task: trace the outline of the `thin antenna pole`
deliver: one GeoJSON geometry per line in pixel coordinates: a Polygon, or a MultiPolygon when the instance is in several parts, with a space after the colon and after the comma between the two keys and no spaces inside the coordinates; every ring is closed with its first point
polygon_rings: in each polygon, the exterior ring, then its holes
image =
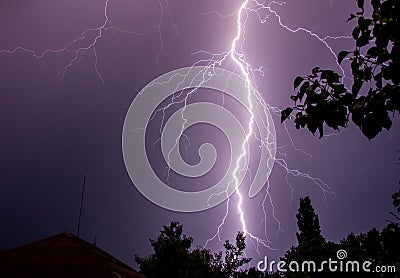
{"type": "Polygon", "coordinates": [[[83,181],[82,195],[81,198],[80,210],[78,224],[77,235],[79,238],[80,232],[81,218],[82,214],[84,198],[85,188],[86,184],[87,168],[85,169],[85,173],[83,181]]]}

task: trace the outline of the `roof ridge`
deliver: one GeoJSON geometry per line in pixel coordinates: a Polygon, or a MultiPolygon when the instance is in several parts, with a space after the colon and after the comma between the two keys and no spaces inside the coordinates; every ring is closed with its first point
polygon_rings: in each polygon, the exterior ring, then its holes
{"type": "Polygon", "coordinates": [[[40,239],[36,241],[25,243],[19,246],[10,248],[2,251],[0,251],[0,253],[4,253],[9,251],[16,250],[22,248],[28,247],[34,245],[36,245],[44,241],[48,241],[50,239],[55,238],[62,235],[66,235],[67,237],[71,237],[80,238],[67,231],[63,231],[63,232],[50,236],[40,239]]]}
{"type": "Polygon", "coordinates": [[[1,255],[6,256],[7,253],[11,254],[17,252],[23,252],[24,248],[34,249],[35,248],[76,248],[77,252],[95,263],[100,268],[107,272],[112,273],[129,274],[132,272],[139,274],[138,271],[133,268],[99,247],[87,241],[68,231],[65,231],[58,234],[44,238],[40,240],[22,245],[11,249],[0,252],[1,255]]]}
{"type": "Polygon", "coordinates": [[[109,253],[97,246],[86,241],[81,239],[80,243],[85,251],[99,262],[104,263],[110,268],[111,263],[112,264],[117,266],[124,267],[134,270],[133,268],[119,260],[109,253]],[[96,256],[97,254],[101,256],[102,257],[96,256]]]}

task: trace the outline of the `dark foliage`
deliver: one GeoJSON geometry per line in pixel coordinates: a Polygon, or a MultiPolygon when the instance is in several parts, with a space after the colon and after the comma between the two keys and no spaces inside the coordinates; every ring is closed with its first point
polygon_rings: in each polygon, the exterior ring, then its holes
{"type": "Polygon", "coordinates": [[[327,242],[321,234],[319,219],[312,206],[310,198],[308,196],[304,198],[300,198],[300,206],[298,210],[297,219],[297,224],[300,232],[296,233],[298,242],[298,246],[292,246],[286,253],[282,259],[288,266],[293,260],[301,265],[305,261],[311,261],[315,262],[315,271],[311,266],[310,271],[304,272],[291,272],[289,268],[285,268],[289,271],[283,274],[286,277],[329,277],[330,273],[326,271],[318,273],[316,272],[322,261],[326,261],[335,256],[337,249],[338,251],[337,245],[331,242],[327,242]]]}
{"type": "MultiPolygon", "coordinates": [[[[282,259],[288,265],[292,261],[297,261],[300,265],[305,261],[315,261],[317,270],[322,261],[327,261],[330,259],[337,260],[337,250],[345,250],[347,253],[346,261],[356,261],[361,262],[368,261],[372,263],[369,269],[374,270],[376,266],[396,266],[397,273],[357,273],[360,275],[368,277],[396,277],[400,268],[400,225],[393,222],[389,223],[381,232],[374,227],[366,233],[362,233],[358,235],[351,233],[338,244],[331,242],[326,242],[321,233],[318,217],[314,211],[309,197],[300,199],[300,206],[297,214],[299,233],[297,233],[298,245],[290,248],[282,259]]],[[[329,271],[326,267],[323,272],[313,271],[292,272],[286,267],[289,272],[281,273],[284,277],[340,277],[355,277],[355,273],[349,272],[338,273],[329,271]]],[[[393,205],[398,197],[397,192],[393,196],[393,205]]]]}
{"type": "MultiPolygon", "coordinates": [[[[377,266],[395,266],[398,272],[400,268],[400,226],[390,222],[382,231],[378,231],[377,229],[373,228],[366,233],[367,234],[362,233],[356,236],[351,232],[345,239],[341,240],[340,248],[346,250],[348,255],[346,259],[352,261],[357,261],[361,262],[368,261],[372,263],[369,268],[373,270],[377,266]]],[[[393,273],[388,273],[372,274],[371,272],[370,277],[398,277],[393,273]]]]}
{"type": "Polygon", "coordinates": [[[298,212],[296,216],[297,220],[297,223],[300,233],[296,233],[297,239],[300,244],[305,243],[314,239],[324,241],[323,236],[322,238],[318,215],[314,211],[310,198],[308,196],[304,198],[300,198],[300,206],[298,212]]]}
{"type": "Polygon", "coordinates": [[[220,252],[215,254],[208,250],[200,248],[191,249],[193,239],[183,234],[183,226],[176,222],[171,222],[170,226],[165,226],[156,240],[149,240],[155,252],[144,258],[135,254],[135,260],[139,266],[142,273],[148,278],[166,278],[170,277],[179,278],[202,278],[206,277],[215,278],[240,278],[244,277],[257,278],[271,277],[268,275],[260,272],[253,268],[247,269],[244,266],[252,260],[244,255],[245,243],[245,237],[243,233],[238,232],[236,238],[236,243],[232,244],[227,240],[224,245],[225,251],[225,256],[220,252]]]}
{"type": "Polygon", "coordinates": [[[332,70],[326,70],[315,67],[309,75],[297,77],[294,82],[294,89],[296,93],[290,97],[295,103],[294,107],[289,107],[281,112],[281,122],[286,121],[295,111],[294,122],[297,129],[306,127],[314,134],[318,130],[321,138],[324,133],[324,125],[337,130],[341,127],[347,127],[350,118],[368,139],[372,139],[384,129],[390,130],[392,124],[392,120],[400,111],[400,21],[400,0],[370,0],[373,9],[372,18],[365,18],[364,13],[364,0],[356,0],[360,11],[355,14],[351,14],[349,20],[357,20],[357,24],[352,33],[355,44],[355,51],[341,51],[338,55],[338,64],[346,59],[350,60],[353,79],[352,90],[347,89],[343,83],[340,75],[332,70]]]}
{"type": "Polygon", "coordinates": [[[156,277],[190,277],[190,268],[195,258],[198,264],[196,268],[201,274],[204,265],[208,266],[208,264],[211,259],[211,255],[204,251],[197,252],[190,256],[190,250],[193,239],[183,234],[183,227],[176,222],[172,222],[169,226],[165,226],[156,240],[149,240],[155,252],[146,258],[142,258],[135,254],[135,260],[140,267],[141,271],[149,278],[156,277]]]}
{"type": "MultiPolygon", "coordinates": [[[[245,268],[251,260],[245,256],[244,251],[246,246],[244,233],[237,232],[235,245],[226,240],[224,247],[226,252],[213,253],[209,250],[199,248],[191,249],[193,239],[183,234],[183,227],[177,222],[173,222],[168,226],[164,226],[156,240],[149,240],[155,252],[145,258],[135,255],[135,259],[144,275],[149,278],[173,277],[178,278],[198,278],[202,277],[219,278],[246,278],[287,277],[397,277],[400,266],[400,224],[392,221],[381,231],[373,228],[366,233],[357,234],[351,233],[339,243],[327,242],[321,233],[319,218],[315,212],[309,197],[300,198],[300,205],[296,217],[299,230],[296,234],[298,245],[290,248],[281,260],[286,263],[286,272],[277,272],[273,274],[261,272],[254,268],[245,268]],[[371,262],[370,270],[377,266],[396,266],[397,273],[366,273],[361,271],[357,273],[351,272],[331,272],[326,265],[321,272],[319,270],[323,261],[338,260],[337,250],[345,250],[347,254],[346,261],[371,262]],[[306,270],[300,269],[300,272],[293,271],[288,267],[293,260],[301,266],[305,263],[306,270]],[[307,263],[311,261],[315,262],[315,266],[307,263]]],[[[398,217],[400,213],[400,190],[391,196],[397,212],[392,214],[398,217]]]]}

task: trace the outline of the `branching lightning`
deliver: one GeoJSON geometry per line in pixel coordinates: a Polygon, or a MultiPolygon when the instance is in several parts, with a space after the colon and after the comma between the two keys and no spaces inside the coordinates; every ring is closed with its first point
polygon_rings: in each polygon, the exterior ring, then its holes
{"type": "Polygon", "coordinates": [[[68,60],[61,70],[60,73],[60,80],[64,79],[65,76],[73,66],[82,62],[85,55],[92,55],[94,58],[94,62],[93,66],[98,79],[104,85],[104,80],[99,65],[99,56],[97,50],[97,45],[107,31],[119,32],[128,35],[139,36],[143,36],[147,34],[152,30],[157,30],[159,38],[160,47],[155,59],[156,63],[164,51],[164,46],[162,30],[167,26],[166,22],[168,21],[175,31],[177,27],[173,20],[169,9],[167,0],[157,0],[160,8],[160,15],[157,25],[151,26],[142,32],[137,32],[124,29],[114,25],[112,23],[109,16],[109,11],[111,0],[105,0],[103,12],[104,21],[98,26],[84,30],[79,36],[68,42],[61,48],[55,49],[47,49],[41,52],[36,51],[22,46],[18,46],[13,49],[8,49],[0,50],[0,53],[15,54],[21,51],[24,52],[29,53],[37,59],[41,59],[50,54],[59,54],[61,53],[72,54],[72,58],[68,60]],[[85,45],[78,47],[75,46],[81,43],[85,45]],[[92,39],[91,36],[95,36],[92,39]]]}
{"type": "MultiPolygon", "coordinates": [[[[250,12],[255,14],[261,23],[266,23],[269,15],[278,19],[279,26],[292,33],[303,32],[321,43],[337,61],[335,53],[328,40],[348,39],[348,36],[327,36],[323,37],[303,27],[292,28],[285,24],[280,15],[273,9],[273,5],[282,6],[285,2],[271,1],[267,3],[256,0],[243,0],[235,13],[225,16],[216,11],[212,11],[206,14],[224,17],[236,16],[235,27],[235,35],[231,42],[229,50],[219,53],[212,53],[208,51],[201,50],[193,54],[202,54],[207,55],[211,58],[197,61],[194,65],[205,63],[210,70],[216,67],[221,67],[224,62],[230,59],[234,64],[247,84],[247,99],[249,106],[249,116],[245,139],[242,144],[242,148],[236,160],[231,183],[227,185],[236,189],[235,193],[238,199],[236,209],[238,213],[241,229],[245,235],[249,237],[257,252],[260,245],[271,249],[267,235],[267,221],[266,202],[272,209],[272,216],[278,224],[278,229],[281,230],[281,225],[275,213],[275,208],[269,191],[270,185],[268,180],[262,205],[264,217],[263,221],[265,231],[264,240],[250,232],[246,222],[245,212],[243,208],[243,196],[239,189],[239,176],[249,171],[242,166],[247,154],[246,147],[253,135],[261,145],[266,144],[261,138],[257,138],[253,129],[254,121],[254,114],[257,109],[270,110],[276,115],[280,115],[280,109],[269,105],[263,99],[261,95],[254,95],[251,89],[254,85],[251,74],[255,72],[262,72],[261,68],[253,69],[245,57],[243,46],[245,39],[245,25],[250,12]],[[254,100],[261,104],[260,107],[252,105],[254,100]]],[[[107,30],[117,31],[128,35],[143,36],[153,29],[157,30],[159,37],[160,49],[155,58],[156,62],[164,52],[164,45],[162,31],[166,17],[175,30],[178,30],[169,11],[167,0],[158,0],[161,12],[158,24],[150,27],[141,33],[125,30],[112,24],[108,10],[112,0],[106,0],[104,6],[104,20],[100,26],[83,31],[78,37],[67,43],[61,49],[48,49],[40,53],[34,50],[19,46],[11,50],[0,50],[1,53],[15,54],[20,51],[32,54],[35,58],[40,59],[47,55],[59,53],[72,53],[72,57],[61,70],[60,76],[61,80],[75,64],[80,63],[85,55],[92,54],[94,58],[94,71],[103,85],[104,81],[99,65],[99,59],[97,51],[97,45],[107,30]],[[75,47],[79,43],[87,42],[85,46],[75,47]],[[94,38],[88,38],[94,34],[94,38]]],[[[290,169],[286,161],[281,158],[276,158],[275,163],[285,169],[287,174],[308,179],[322,190],[323,194],[334,193],[327,183],[318,178],[313,177],[296,169],[290,169]]],[[[183,99],[179,98],[184,92],[177,93],[166,106],[159,109],[153,114],[161,113],[161,119],[160,134],[165,120],[167,109],[174,105],[182,104],[186,107],[189,97],[199,89],[195,88],[188,93],[183,99]]],[[[221,242],[221,232],[228,216],[231,201],[228,197],[225,213],[213,236],[206,241],[205,246],[216,238],[221,242]]],[[[172,150],[178,146],[180,137],[184,138],[189,146],[190,140],[184,133],[186,121],[185,116],[185,108],[181,113],[182,121],[181,129],[174,144],[167,157],[168,166],[172,150]]],[[[286,131],[295,150],[300,151],[311,158],[311,155],[296,147],[285,126],[286,131]]],[[[205,82],[210,77],[209,72],[204,72],[202,77],[205,82]]],[[[294,189],[287,178],[286,180],[293,193],[294,189]]],[[[337,63],[344,77],[344,69],[337,63]]],[[[226,190],[220,194],[227,194],[226,190]]],[[[264,123],[265,127],[270,123],[264,123]]]]}
{"type": "MultiPolygon", "coordinates": [[[[239,189],[239,185],[238,171],[245,171],[248,169],[241,169],[241,162],[246,156],[246,146],[249,142],[249,140],[253,133],[254,115],[253,108],[251,87],[252,87],[249,70],[251,68],[249,64],[245,59],[244,54],[240,49],[242,49],[240,43],[244,41],[243,35],[245,19],[244,15],[247,11],[246,8],[250,0],[245,0],[239,8],[237,15],[237,30],[236,35],[232,42],[230,50],[230,56],[240,70],[240,71],[244,78],[247,85],[247,98],[249,105],[249,110],[250,118],[248,122],[248,130],[245,139],[242,144],[241,153],[237,159],[236,164],[236,168],[234,169],[233,176],[234,188],[239,200],[237,206],[237,212],[238,210],[242,231],[245,236],[249,235],[251,239],[255,240],[257,244],[255,246],[257,251],[260,243],[266,247],[270,248],[268,242],[257,237],[252,234],[247,230],[245,218],[245,214],[242,207],[243,201],[243,197],[239,189]]],[[[269,197],[268,187],[265,198],[269,197]]],[[[263,206],[264,211],[264,203],[266,199],[264,199],[263,206]]]]}
{"type": "Polygon", "coordinates": [[[242,144],[242,152],[239,156],[236,163],[236,167],[233,173],[233,178],[235,191],[239,199],[237,207],[240,217],[240,221],[242,226],[242,230],[245,236],[247,235],[247,231],[244,213],[242,207],[243,197],[239,190],[239,180],[237,176],[239,170],[245,170],[240,168],[240,164],[243,159],[245,159],[246,151],[246,147],[253,132],[253,125],[254,121],[253,106],[251,98],[251,82],[248,71],[249,65],[244,61],[243,54],[237,52],[238,50],[238,44],[243,32],[242,19],[243,21],[243,14],[247,5],[249,0],[245,0],[240,7],[238,12],[237,21],[237,33],[231,45],[230,54],[232,60],[236,63],[245,79],[248,89],[247,94],[247,98],[249,103],[249,107],[250,119],[248,123],[248,131],[246,135],[245,139],[242,144]]]}
{"type": "MultiPolygon", "coordinates": [[[[264,223],[265,239],[261,239],[249,232],[246,224],[244,211],[242,207],[243,201],[243,197],[239,189],[238,177],[239,171],[248,171],[248,169],[242,169],[240,165],[242,160],[246,158],[246,147],[253,132],[254,115],[251,88],[253,86],[250,76],[250,72],[260,71],[262,69],[252,69],[251,65],[246,61],[242,45],[244,42],[245,24],[247,19],[247,12],[254,12],[258,17],[261,23],[266,23],[267,17],[262,17],[259,11],[266,10],[272,15],[277,18],[280,26],[288,31],[293,33],[304,32],[315,38],[325,46],[337,61],[336,55],[332,48],[328,43],[327,40],[347,39],[352,37],[346,36],[340,36],[336,37],[330,36],[326,36],[322,38],[313,32],[301,27],[293,29],[284,24],[279,14],[272,9],[271,5],[275,4],[281,6],[285,4],[285,2],[270,1],[269,4],[262,3],[257,0],[244,0],[240,6],[236,14],[236,35],[232,41],[230,50],[228,54],[237,66],[247,85],[247,97],[249,104],[249,110],[250,118],[248,122],[248,131],[242,145],[241,153],[237,159],[236,163],[236,167],[233,173],[233,182],[236,194],[238,197],[237,209],[241,225],[241,229],[245,236],[249,236],[253,245],[258,253],[260,244],[267,248],[271,249],[267,235],[265,203],[267,199],[271,207],[274,220],[278,223],[278,233],[281,228],[280,222],[275,215],[275,210],[269,190],[269,181],[267,181],[267,187],[264,199],[262,205],[264,216],[264,223]],[[250,7],[250,2],[255,5],[250,7]]],[[[286,179],[287,183],[291,188],[292,197],[293,199],[294,188],[290,183],[288,179],[288,175],[299,176],[310,180],[321,189],[324,195],[324,199],[326,199],[326,193],[330,193],[335,194],[329,186],[325,182],[318,178],[313,177],[296,169],[290,169],[287,163],[284,159],[275,159],[275,162],[286,170],[286,179]]],[[[228,215],[229,209],[229,199],[228,197],[226,210],[225,214],[213,237],[209,238],[206,242],[205,247],[211,241],[217,237],[221,240],[220,233],[228,215]]],[[[311,155],[296,147],[285,125],[285,129],[295,150],[300,151],[311,158],[311,155]]],[[[277,114],[281,111],[277,108],[270,107],[263,101],[261,101],[263,109],[270,109],[277,114]]],[[[213,11],[207,14],[215,14],[222,17],[226,17],[217,12],[213,11]]],[[[345,75],[343,68],[336,62],[344,77],[345,75]]],[[[219,62],[219,65],[226,58],[226,54],[219,62]]],[[[210,61],[214,60],[215,53],[210,61]]]]}

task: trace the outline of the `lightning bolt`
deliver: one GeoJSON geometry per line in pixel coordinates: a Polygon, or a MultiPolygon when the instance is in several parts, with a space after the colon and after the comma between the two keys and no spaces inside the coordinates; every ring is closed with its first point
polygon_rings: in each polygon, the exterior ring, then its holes
{"type": "MultiPolygon", "coordinates": [[[[276,216],[272,198],[269,192],[270,184],[268,180],[265,196],[262,205],[264,216],[263,222],[264,222],[265,239],[262,239],[248,231],[243,206],[243,196],[239,189],[239,172],[246,171],[250,169],[243,169],[241,165],[247,154],[246,146],[249,142],[250,138],[253,134],[254,114],[251,88],[253,85],[249,72],[262,71],[261,68],[254,70],[245,58],[242,45],[244,42],[245,25],[247,18],[249,12],[254,12],[258,17],[261,23],[266,23],[268,16],[262,16],[260,11],[267,11],[278,19],[279,26],[292,33],[303,32],[315,38],[325,46],[335,59],[337,65],[340,69],[344,79],[345,75],[344,69],[337,63],[337,56],[327,40],[351,39],[351,36],[329,36],[321,37],[315,33],[305,28],[301,27],[294,29],[284,24],[280,16],[276,11],[271,8],[273,4],[281,6],[287,3],[284,2],[270,1],[267,5],[257,0],[244,0],[241,4],[236,14],[236,35],[233,39],[228,54],[239,70],[247,85],[247,99],[249,106],[249,111],[250,117],[247,125],[248,127],[246,135],[242,145],[241,152],[236,161],[236,166],[233,172],[233,185],[238,198],[237,209],[241,226],[241,229],[245,236],[249,236],[258,254],[260,244],[269,249],[275,249],[270,246],[266,231],[267,229],[267,213],[265,209],[265,203],[269,202],[274,220],[278,223],[278,233],[281,229],[281,223],[276,216]],[[250,8],[250,3],[254,4],[250,8]]],[[[330,193],[336,196],[330,186],[320,179],[311,176],[296,169],[290,169],[287,163],[284,159],[275,159],[275,162],[286,170],[286,180],[291,189],[292,198],[293,200],[294,188],[290,183],[288,179],[288,175],[305,178],[311,181],[321,189],[324,195],[324,201],[326,201],[326,193],[330,193]]],[[[227,218],[229,211],[229,204],[230,200],[228,197],[226,205],[226,210],[221,222],[217,228],[216,233],[206,241],[204,248],[217,237],[220,242],[222,240],[220,234],[227,218]]],[[[300,151],[311,159],[311,155],[296,146],[285,124],[284,127],[290,139],[292,146],[296,151],[300,151]]],[[[263,109],[270,109],[278,115],[280,114],[280,109],[268,105],[262,100],[261,96],[256,96],[261,102],[263,109]]],[[[227,17],[232,15],[225,16],[216,11],[212,11],[206,14],[215,14],[221,17],[227,17]]],[[[227,53],[221,53],[225,56],[217,63],[220,64],[227,58],[227,53]]],[[[215,61],[214,59],[216,54],[208,53],[212,55],[211,61],[215,61]]]]}
{"type": "Polygon", "coordinates": [[[97,49],[97,45],[107,31],[111,31],[134,36],[144,36],[152,30],[157,30],[159,39],[159,51],[155,58],[156,64],[164,52],[164,46],[162,29],[165,29],[168,22],[176,32],[178,30],[170,12],[167,0],[157,0],[160,8],[160,16],[157,24],[153,26],[150,26],[142,32],[138,32],[127,30],[113,24],[109,16],[109,8],[111,4],[111,0],[105,0],[104,4],[103,13],[104,20],[99,26],[85,30],[77,37],[66,43],[63,47],[56,49],[47,49],[41,52],[27,48],[22,46],[18,46],[13,49],[6,49],[0,50],[0,54],[4,53],[13,55],[19,52],[23,52],[31,54],[35,59],[41,59],[51,54],[62,54],[60,53],[72,54],[72,58],[68,60],[61,70],[59,76],[59,80],[63,80],[72,67],[82,62],[85,56],[93,55],[94,59],[93,67],[98,79],[103,86],[104,84],[104,79],[101,72],[99,64],[99,55],[97,49]],[[78,46],[79,44],[83,44],[83,46],[78,46]]]}
{"type": "Polygon", "coordinates": [[[239,212],[242,229],[245,237],[247,235],[247,231],[244,213],[243,208],[242,210],[243,197],[239,189],[239,179],[237,175],[240,170],[241,161],[245,159],[246,153],[246,147],[253,132],[254,115],[253,110],[253,106],[251,98],[251,82],[248,70],[249,66],[245,61],[242,53],[238,51],[238,47],[239,41],[242,36],[242,17],[249,0],[245,0],[242,4],[239,9],[237,19],[237,33],[231,45],[230,54],[232,60],[236,63],[245,79],[247,86],[247,99],[249,103],[249,107],[250,119],[248,123],[248,131],[246,135],[245,139],[242,144],[242,151],[238,158],[236,162],[236,166],[233,172],[233,177],[235,192],[239,199],[237,207],[238,212],[239,212]]]}
{"type": "MultiPolygon", "coordinates": [[[[251,65],[246,61],[245,56],[242,50],[242,45],[244,41],[244,27],[247,17],[247,7],[250,1],[250,0],[243,1],[238,10],[236,20],[236,34],[232,41],[230,49],[228,53],[230,57],[239,70],[246,83],[247,91],[248,110],[250,117],[247,125],[248,129],[245,138],[242,143],[241,152],[236,161],[236,165],[233,171],[232,178],[236,196],[238,197],[237,210],[238,213],[242,231],[245,236],[249,236],[257,252],[259,253],[259,246],[260,244],[267,248],[271,249],[266,233],[266,225],[265,228],[265,235],[266,239],[262,239],[254,235],[248,231],[244,211],[242,207],[243,203],[243,196],[239,189],[239,173],[243,171],[247,171],[250,169],[244,169],[241,165],[247,154],[246,146],[249,142],[250,138],[253,134],[254,114],[254,108],[252,98],[252,82],[250,76],[251,65]]],[[[230,200],[228,197],[226,205],[226,212],[214,236],[208,239],[205,244],[205,248],[208,244],[208,243],[217,237],[221,241],[220,233],[224,225],[229,212],[229,204],[230,200]]],[[[266,218],[265,203],[268,198],[272,206],[274,218],[280,226],[280,222],[275,216],[275,209],[272,203],[271,197],[269,193],[269,182],[267,181],[268,184],[266,192],[262,205],[264,216],[264,223],[267,223],[266,218]]],[[[268,110],[268,108],[263,101],[261,101],[263,108],[268,110]]],[[[221,16],[219,13],[215,12],[214,13],[221,16]]],[[[227,55],[225,55],[223,59],[225,59],[227,55]]],[[[261,96],[258,96],[259,100],[261,96]]]]}
{"type": "Polygon", "coordinates": [[[243,15],[246,11],[246,7],[248,4],[249,0],[245,0],[242,4],[239,9],[237,15],[237,32],[235,37],[232,42],[230,50],[230,56],[235,63],[239,68],[241,73],[244,77],[245,81],[247,85],[247,100],[249,104],[249,108],[250,118],[248,124],[248,130],[244,140],[242,144],[242,148],[241,153],[238,158],[236,162],[236,166],[233,172],[233,177],[235,192],[239,199],[237,207],[244,236],[248,235],[253,238],[256,239],[252,234],[247,231],[245,216],[242,206],[243,202],[243,197],[239,189],[239,185],[238,171],[243,171],[246,169],[241,169],[241,162],[246,156],[246,147],[253,132],[254,115],[253,108],[251,88],[252,87],[251,80],[249,75],[249,71],[250,65],[246,61],[243,54],[240,50],[240,41],[243,35],[243,15]]]}
{"type": "MultiPolygon", "coordinates": [[[[247,99],[249,106],[249,119],[247,123],[246,135],[239,155],[236,160],[235,166],[232,176],[232,184],[227,185],[236,188],[235,193],[238,199],[236,209],[238,213],[241,229],[245,235],[249,237],[257,252],[260,245],[271,249],[266,231],[267,219],[266,203],[272,208],[272,216],[278,224],[278,233],[281,228],[280,222],[275,215],[275,208],[272,201],[272,197],[269,192],[270,184],[268,180],[262,205],[262,210],[264,214],[262,221],[265,226],[265,239],[260,238],[250,232],[246,222],[245,212],[243,208],[243,196],[239,189],[239,176],[250,170],[244,168],[247,152],[246,147],[254,133],[253,126],[256,109],[271,110],[275,115],[280,116],[280,109],[266,104],[261,95],[255,95],[251,88],[255,87],[252,81],[252,74],[256,72],[263,73],[261,68],[253,69],[246,59],[243,47],[245,40],[245,27],[249,13],[254,13],[261,23],[266,23],[269,15],[278,19],[278,24],[287,31],[293,33],[302,32],[319,41],[331,54],[337,62],[337,57],[329,42],[330,40],[349,39],[351,36],[320,36],[314,32],[302,27],[292,28],[285,24],[278,12],[274,10],[273,6],[283,6],[286,2],[271,1],[243,0],[236,12],[229,15],[224,15],[212,10],[209,15],[213,14],[224,18],[236,15],[236,34],[231,42],[229,50],[219,53],[213,53],[203,50],[193,53],[193,55],[206,54],[211,58],[198,60],[194,65],[205,63],[210,70],[221,65],[230,58],[247,84],[247,99]],[[260,107],[253,106],[254,96],[259,104],[260,102],[260,107]]],[[[85,30],[77,37],[58,49],[47,49],[41,52],[18,46],[11,50],[0,50],[0,53],[15,54],[20,51],[28,53],[39,60],[48,55],[61,53],[72,54],[72,58],[67,61],[60,74],[60,79],[64,78],[71,68],[82,61],[85,56],[90,54],[94,56],[94,62],[93,66],[97,77],[103,85],[105,82],[100,69],[97,45],[106,31],[114,31],[129,35],[144,36],[151,30],[157,30],[159,38],[160,48],[155,58],[156,63],[164,52],[164,44],[162,31],[167,20],[174,29],[178,30],[174,22],[166,0],[157,0],[161,10],[158,24],[151,26],[141,33],[123,29],[112,24],[108,10],[112,0],[105,0],[104,5],[103,21],[99,26],[85,30]],[[82,44],[85,46],[76,46],[82,44]]],[[[275,162],[285,170],[287,174],[286,179],[289,175],[308,179],[322,190],[325,199],[325,193],[334,194],[330,186],[320,179],[311,176],[296,169],[290,169],[286,161],[281,158],[276,158],[275,162]]],[[[189,97],[199,89],[195,87],[181,100],[182,92],[175,94],[168,105],[154,112],[154,119],[157,113],[162,114],[160,133],[165,120],[166,112],[172,105],[182,104],[186,107],[189,97]]],[[[221,232],[226,222],[229,212],[231,201],[228,197],[226,204],[226,209],[221,221],[216,230],[215,234],[206,241],[205,246],[211,241],[217,238],[221,241],[221,232]]],[[[179,137],[183,136],[187,141],[186,150],[190,143],[189,139],[184,133],[186,121],[183,108],[181,115],[183,121],[181,131],[168,155],[168,163],[172,149],[179,145],[179,137]]],[[[311,158],[311,155],[296,147],[285,125],[286,131],[295,150],[300,151],[311,158]]],[[[204,81],[212,77],[205,72],[202,77],[204,81]]],[[[293,195],[294,188],[287,178],[287,184],[291,187],[293,195]]],[[[261,145],[265,144],[261,138],[256,138],[261,145]]],[[[345,77],[343,68],[337,64],[343,75],[345,77]]],[[[263,124],[268,126],[268,122],[263,124]]],[[[225,191],[220,194],[228,193],[225,191]]]]}

